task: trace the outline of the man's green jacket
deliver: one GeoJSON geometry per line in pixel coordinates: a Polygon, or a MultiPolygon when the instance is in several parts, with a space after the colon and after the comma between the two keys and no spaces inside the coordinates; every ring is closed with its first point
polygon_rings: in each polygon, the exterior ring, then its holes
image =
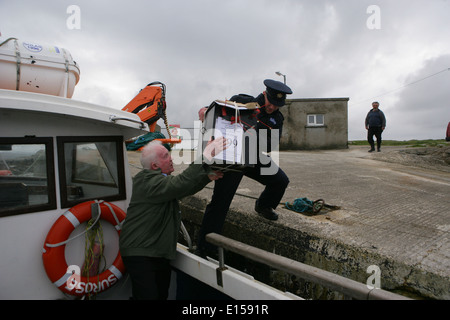
{"type": "Polygon", "coordinates": [[[122,256],[136,256],[159,257],[170,259],[174,259],[176,254],[176,247],[181,221],[181,217],[178,200],[186,196],[194,194],[204,188],[210,180],[207,175],[209,170],[200,164],[191,164],[188,168],[178,175],[163,175],[160,170],[150,170],[144,169],[133,178],[133,188],[131,200],[119,239],[120,252],[122,256]]]}

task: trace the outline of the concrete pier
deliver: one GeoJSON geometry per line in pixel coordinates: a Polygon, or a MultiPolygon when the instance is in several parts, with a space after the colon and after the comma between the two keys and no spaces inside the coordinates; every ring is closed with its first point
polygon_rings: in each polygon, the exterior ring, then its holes
{"type": "MultiPolygon", "coordinates": [[[[407,292],[414,293],[418,297],[437,299],[450,299],[450,173],[392,163],[377,161],[376,154],[367,154],[367,147],[350,146],[349,150],[339,150],[279,152],[280,165],[289,177],[290,181],[282,202],[293,202],[296,198],[305,197],[312,200],[323,199],[327,204],[339,206],[338,210],[323,209],[316,215],[302,214],[286,209],[281,203],[277,209],[280,218],[274,222],[260,217],[254,210],[254,202],[264,188],[259,183],[244,177],[234,198],[223,231],[223,235],[248,244],[343,276],[364,283],[374,276],[370,268],[377,268],[381,271],[379,282],[381,288],[402,294],[407,292]]],[[[182,200],[182,219],[195,241],[205,207],[211,198],[213,181],[207,187],[195,195],[182,200]]],[[[336,298],[323,290],[305,283],[300,279],[290,278],[285,284],[292,293],[302,295],[307,294],[314,298],[336,298]]],[[[139,153],[129,152],[130,166],[133,172],[139,171],[139,153]]],[[[187,164],[176,165],[175,175],[185,168],[187,164]]]]}

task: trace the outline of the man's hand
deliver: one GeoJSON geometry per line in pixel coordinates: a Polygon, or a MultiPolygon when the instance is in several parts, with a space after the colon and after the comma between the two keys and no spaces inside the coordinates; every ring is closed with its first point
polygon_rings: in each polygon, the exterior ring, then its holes
{"type": "Polygon", "coordinates": [[[220,137],[214,140],[210,139],[210,140],[205,148],[203,152],[203,156],[209,161],[211,161],[213,157],[221,152],[227,148],[227,142],[225,138],[224,137],[220,137]]]}
{"type": "Polygon", "coordinates": [[[209,174],[208,173],[208,178],[212,181],[217,180],[223,177],[223,175],[224,175],[222,171],[213,171],[213,173],[209,174]]]}
{"type": "Polygon", "coordinates": [[[200,109],[198,113],[199,119],[202,123],[204,120],[205,112],[206,112],[208,108],[206,107],[204,107],[200,109]]]}

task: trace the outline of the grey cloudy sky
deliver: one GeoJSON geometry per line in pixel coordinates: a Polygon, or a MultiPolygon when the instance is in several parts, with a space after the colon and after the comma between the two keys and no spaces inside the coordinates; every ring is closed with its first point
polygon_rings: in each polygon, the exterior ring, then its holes
{"type": "Polygon", "coordinates": [[[349,97],[349,140],[365,140],[364,119],[374,99],[379,101],[388,121],[384,139],[408,140],[413,139],[443,139],[450,116],[450,43],[449,0],[327,0],[220,0],[130,0],[126,1],[70,0],[62,1],[0,0],[0,38],[15,37],[22,41],[60,46],[69,50],[81,68],[81,78],[75,90],[74,99],[110,106],[120,109],[130,101],[142,87],[155,80],[167,84],[168,122],[192,128],[198,108],[210,104],[213,100],[228,98],[237,93],[258,94],[264,90],[262,82],[266,77],[282,81],[274,72],[279,71],[287,75],[287,83],[295,93],[290,98],[318,98],[349,97]],[[69,5],[76,5],[80,9],[79,28],[72,29],[67,26],[67,21],[74,22],[73,12],[66,13],[69,5]],[[379,11],[370,10],[373,4],[379,11]]]}

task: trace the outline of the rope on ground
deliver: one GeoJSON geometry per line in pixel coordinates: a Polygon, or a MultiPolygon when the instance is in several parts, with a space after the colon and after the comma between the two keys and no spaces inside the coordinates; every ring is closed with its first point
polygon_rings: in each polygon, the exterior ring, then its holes
{"type": "Polygon", "coordinates": [[[320,200],[313,201],[305,197],[301,197],[303,198],[298,198],[293,201],[293,203],[286,202],[285,207],[290,210],[301,213],[306,213],[304,212],[313,213],[318,213],[322,208],[323,206],[323,199],[321,203],[319,202],[320,200]],[[318,205],[322,204],[321,206],[318,205]]]}
{"type": "Polygon", "coordinates": [[[303,198],[298,198],[293,201],[292,203],[286,202],[285,203],[285,208],[299,213],[311,213],[316,214],[320,212],[324,207],[333,210],[339,210],[340,208],[339,206],[329,205],[325,203],[323,199],[320,199],[313,201],[305,197],[301,197],[303,198]]]}

